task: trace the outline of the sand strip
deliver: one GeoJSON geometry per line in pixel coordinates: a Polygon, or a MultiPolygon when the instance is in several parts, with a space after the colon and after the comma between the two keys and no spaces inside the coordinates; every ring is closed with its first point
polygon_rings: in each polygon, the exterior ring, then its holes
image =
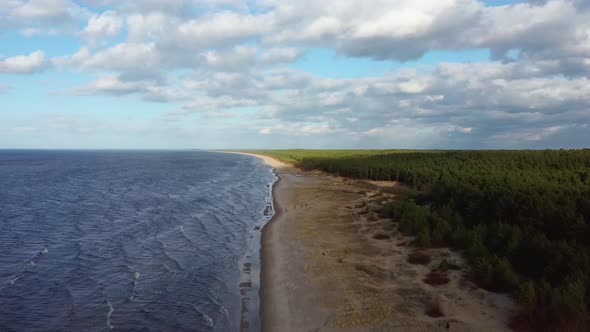
{"type": "Polygon", "coordinates": [[[437,286],[426,284],[424,280],[443,258],[464,265],[463,258],[447,249],[429,249],[424,251],[432,260],[424,265],[408,264],[408,256],[416,251],[407,244],[410,239],[398,233],[396,223],[379,217],[375,211],[385,201],[394,198],[385,186],[383,191],[377,189],[375,184],[345,179],[317,173],[303,173],[271,158],[257,155],[274,168],[280,178],[273,188],[276,216],[262,229],[261,258],[261,313],[262,331],[509,331],[506,325],[515,306],[507,296],[489,293],[476,287],[465,278],[465,269],[449,272],[450,283],[437,286]]]}

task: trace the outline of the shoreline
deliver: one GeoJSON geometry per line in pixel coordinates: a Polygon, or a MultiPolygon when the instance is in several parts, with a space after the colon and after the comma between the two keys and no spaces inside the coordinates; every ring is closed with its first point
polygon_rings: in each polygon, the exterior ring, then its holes
{"type": "Polygon", "coordinates": [[[432,262],[422,265],[409,264],[408,257],[419,250],[408,245],[411,239],[397,231],[397,224],[388,219],[381,219],[376,211],[385,199],[393,199],[396,194],[388,193],[387,186],[391,185],[342,178],[319,172],[301,173],[293,167],[270,157],[249,153],[235,152],[261,159],[273,169],[278,179],[272,187],[272,197],[275,213],[262,228],[260,246],[260,319],[262,331],[310,331],[314,330],[337,331],[341,330],[352,331],[382,330],[401,331],[509,331],[508,322],[514,309],[514,303],[505,295],[490,293],[475,286],[466,278],[467,268],[449,273],[449,284],[433,286],[424,282],[426,276],[445,258],[467,266],[460,255],[447,249],[422,249],[432,258],[432,262]]]}
{"type": "MultiPolygon", "coordinates": [[[[253,157],[259,159],[266,165],[271,167],[276,179],[274,182],[270,183],[270,202],[273,215],[264,223],[260,229],[259,246],[259,270],[260,274],[258,279],[259,283],[258,290],[258,320],[260,331],[266,331],[264,317],[269,315],[264,315],[265,307],[265,303],[273,303],[267,297],[272,293],[267,291],[265,285],[268,284],[271,278],[264,262],[269,260],[269,258],[272,254],[272,250],[266,250],[263,248],[269,248],[268,244],[268,229],[281,217],[282,213],[281,207],[282,203],[277,199],[277,192],[279,185],[284,186],[281,175],[281,171],[293,167],[289,165],[278,160],[267,156],[244,152],[234,151],[211,151],[218,153],[235,154],[253,157]]],[[[251,321],[248,317],[251,313],[251,309],[247,305],[251,299],[245,300],[244,295],[253,289],[250,288],[246,289],[242,287],[243,283],[241,282],[239,287],[242,300],[239,327],[240,331],[245,332],[250,331],[252,327],[251,321]]]]}
{"type": "Polygon", "coordinates": [[[260,159],[266,164],[276,170],[276,169],[283,168],[292,168],[293,166],[268,156],[252,153],[247,152],[231,151],[226,151],[220,150],[222,151],[211,151],[214,152],[219,153],[234,154],[243,155],[253,157],[260,159]]]}
{"type": "Polygon", "coordinates": [[[272,227],[282,219],[283,211],[281,202],[277,199],[279,187],[285,187],[285,183],[282,179],[280,174],[276,168],[274,170],[278,178],[273,185],[272,190],[272,194],[274,210],[274,214],[270,220],[264,225],[261,231],[260,256],[260,262],[261,266],[260,273],[260,280],[259,297],[260,299],[259,310],[261,326],[261,331],[269,331],[268,324],[269,311],[272,309],[272,293],[268,288],[272,278],[271,270],[268,268],[269,264],[272,260],[273,254],[269,238],[272,236],[272,227]]]}
{"type": "MultiPolygon", "coordinates": [[[[288,193],[292,189],[289,181],[285,177],[287,173],[293,174],[295,170],[293,166],[271,157],[252,153],[232,151],[218,151],[216,152],[244,155],[260,159],[267,165],[271,167],[278,179],[272,184],[271,192],[274,214],[265,225],[261,228],[260,255],[260,265],[259,310],[261,331],[276,331],[273,329],[274,321],[272,318],[276,316],[273,310],[277,301],[277,297],[272,295],[276,293],[273,285],[273,281],[276,277],[272,270],[273,262],[278,257],[274,253],[273,246],[273,241],[278,237],[276,233],[280,231],[279,227],[274,226],[284,221],[284,215],[291,200],[288,193]]],[[[244,330],[243,325],[240,330],[244,330]]]]}

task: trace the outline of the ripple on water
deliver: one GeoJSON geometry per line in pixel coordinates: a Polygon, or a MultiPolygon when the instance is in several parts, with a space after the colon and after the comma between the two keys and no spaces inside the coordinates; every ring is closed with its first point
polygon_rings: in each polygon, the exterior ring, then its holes
{"type": "Polygon", "coordinates": [[[0,153],[0,255],[0,330],[76,330],[99,331],[135,329],[149,331],[174,330],[226,330],[239,322],[240,296],[238,287],[241,271],[238,263],[249,249],[249,232],[264,219],[268,184],[273,178],[268,168],[254,158],[196,152],[32,152],[14,151],[0,153]]]}

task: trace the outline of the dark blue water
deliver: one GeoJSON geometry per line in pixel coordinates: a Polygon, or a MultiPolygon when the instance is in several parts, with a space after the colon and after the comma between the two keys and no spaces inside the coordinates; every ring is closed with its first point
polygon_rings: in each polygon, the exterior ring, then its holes
{"type": "Polygon", "coordinates": [[[269,218],[269,184],[275,179],[272,171],[255,158],[237,155],[202,152],[180,152],[0,151],[0,331],[201,331],[238,329],[243,307],[244,320],[251,330],[257,330],[257,286],[259,229],[269,218]]]}

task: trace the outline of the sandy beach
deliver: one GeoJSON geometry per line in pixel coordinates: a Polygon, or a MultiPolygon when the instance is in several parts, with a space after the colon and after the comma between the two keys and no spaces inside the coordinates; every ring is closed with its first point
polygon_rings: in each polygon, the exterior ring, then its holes
{"type": "Polygon", "coordinates": [[[274,168],[280,179],[274,188],[276,216],[263,228],[261,252],[262,265],[261,278],[261,311],[263,331],[510,331],[507,325],[515,305],[507,296],[488,292],[478,288],[465,278],[465,268],[449,272],[450,283],[437,286],[427,284],[424,280],[443,258],[464,265],[462,257],[446,249],[430,249],[419,252],[432,258],[428,264],[410,264],[407,257],[417,250],[407,245],[410,239],[398,233],[394,221],[380,218],[375,211],[383,202],[396,196],[391,183],[374,183],[345,179],[315,172],[302,172],[281,162],[265,156],[258,156],[274,168]]]}

